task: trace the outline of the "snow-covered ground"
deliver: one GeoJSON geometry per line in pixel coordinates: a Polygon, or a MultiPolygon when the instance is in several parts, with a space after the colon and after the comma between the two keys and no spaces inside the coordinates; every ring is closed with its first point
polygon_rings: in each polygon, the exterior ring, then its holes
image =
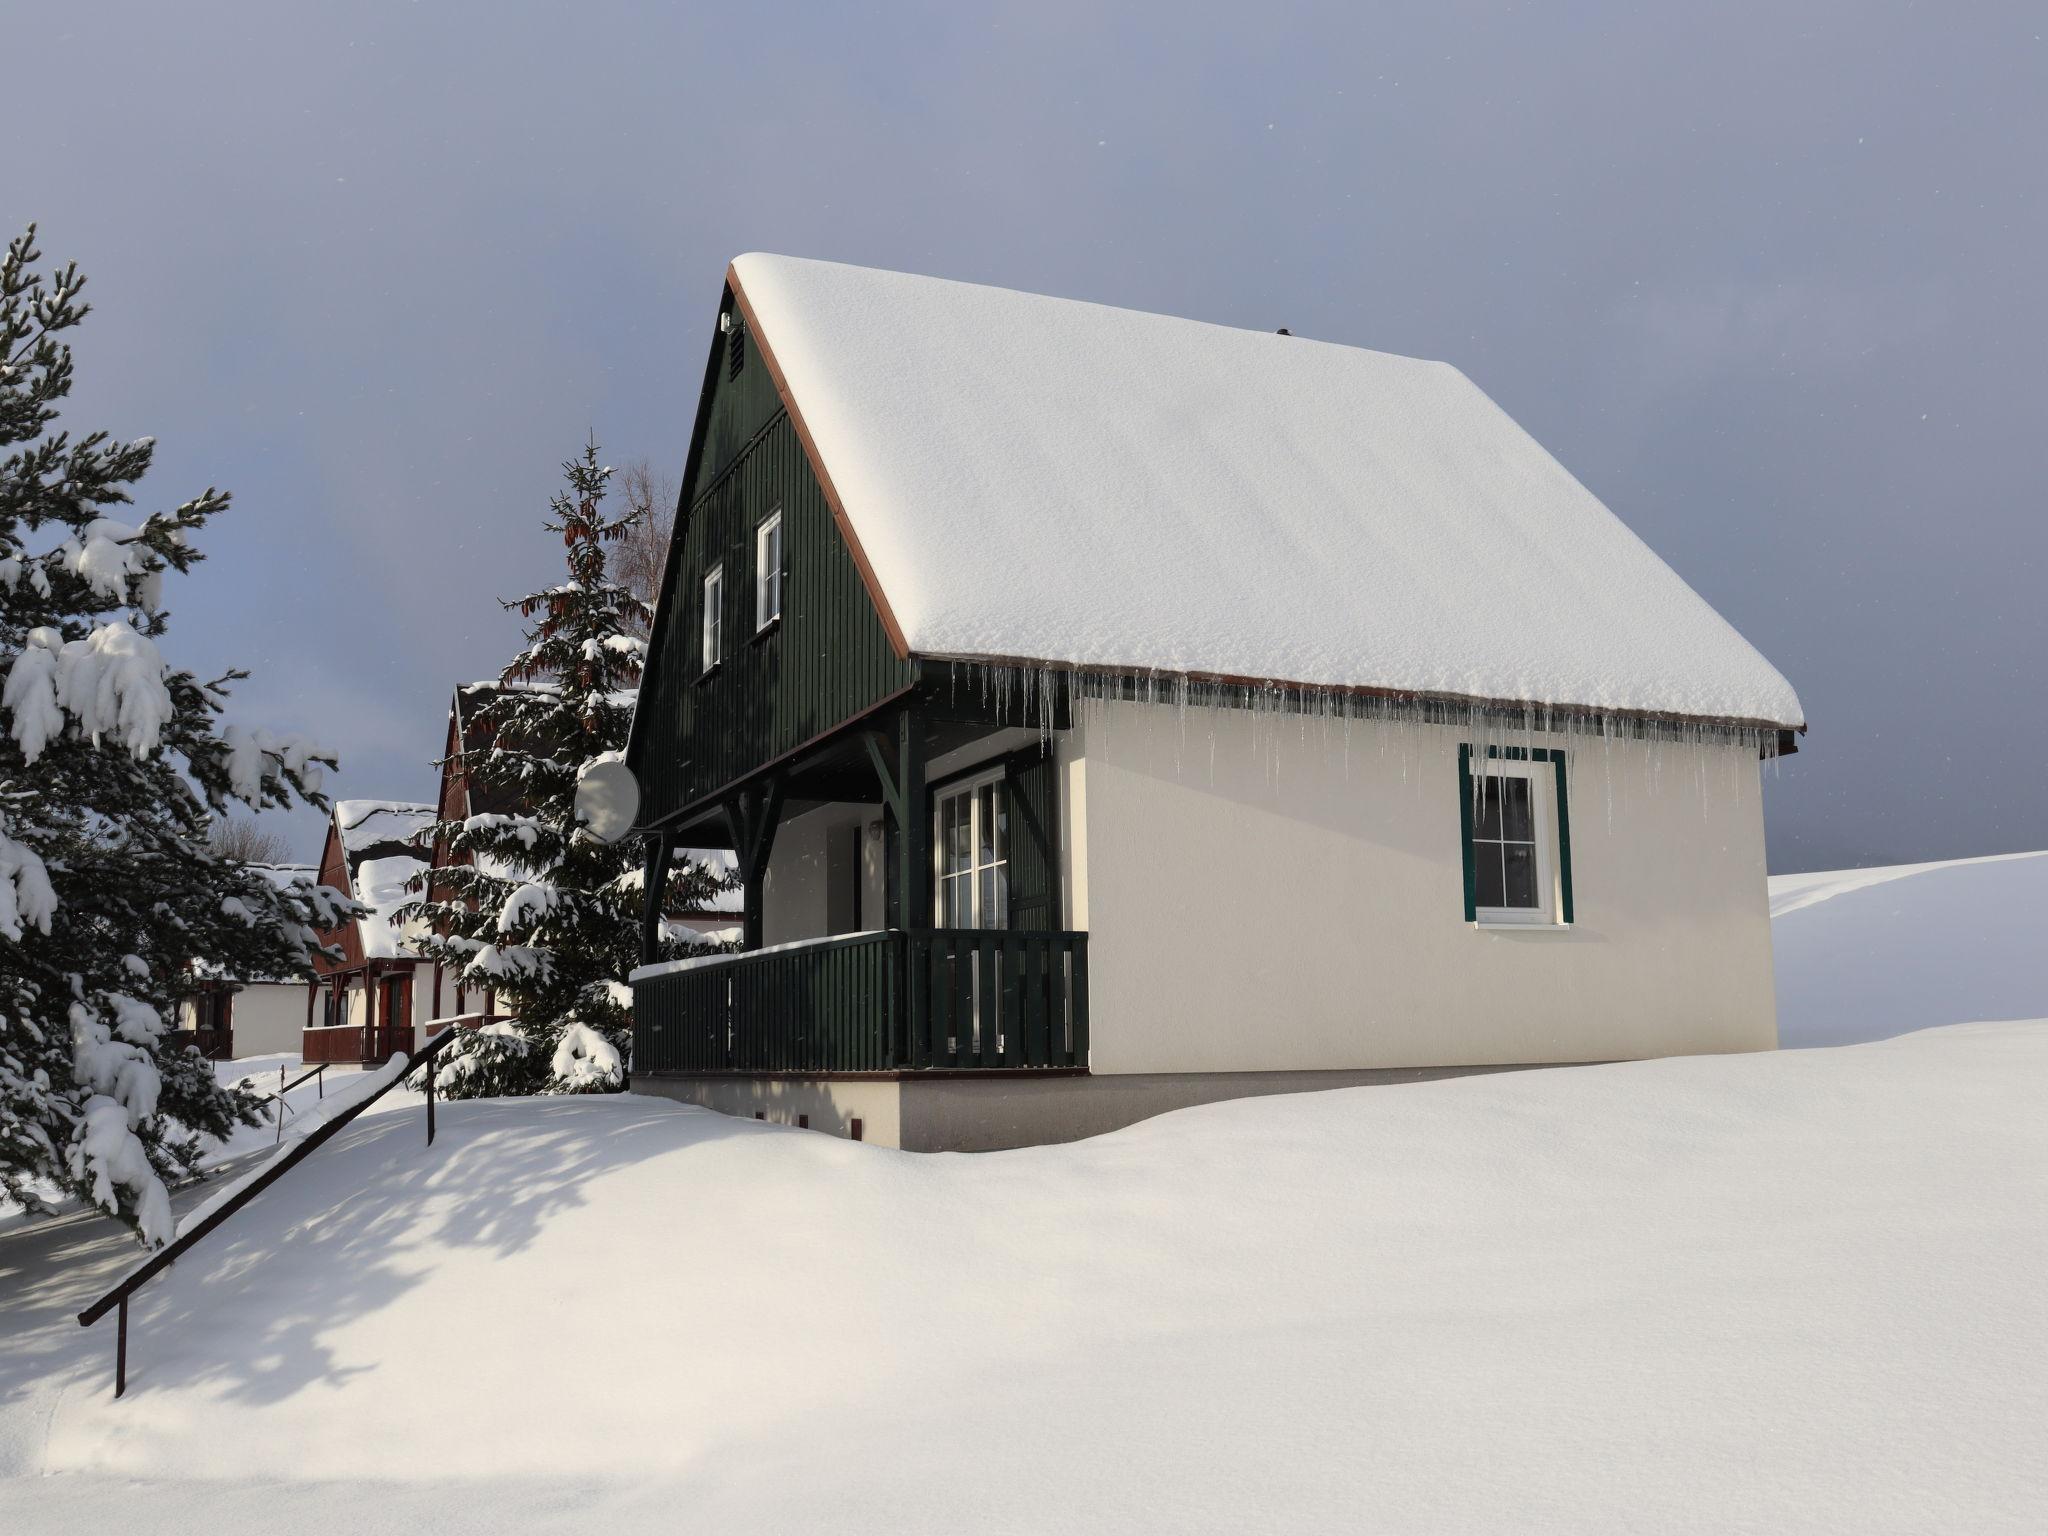
{"type": "MultiPolygon", "coordinates": [[[[214,1063],[216,1078],[224,1084],[243,1084],[259,1096],[275,1095],[280,1087],[305,1073],[298,1052],[250,1056],[214,1063]]],[[[249,1155],[270,1151],[279,1141],[276,1103],[265,1103],[261,1125],[237,1127],[226,1139],[210,1141],[200,1160],[201,1168],[216,1168],[249,1155]]],[[[351,1065],[330,1066],[324,1077],[308,1081],[284,1094],[286,1126],[358,1076],[361,1068],[351,1065]]],[[[15,1204],[0,1197],[0,1234],[28,1219],[15,1204]]],[[[401,1088],[382,1101],[368,1113],[388,1112],[418,1100],[401,1088]]],[[[61,1209],[78,1209],[76,1200],[57,1200],[61,1209]]],[[[54,1188],[45,1198],[57,1199],[54,1188]]]]}
{"type": "MultiPolygon", "coordinates": [[[[1210,1105],[1077,1145],[971,1157],[910,1155],[631,1097],[447,1105],[431,1152],[415,1104],[360,1120],[145,1292],[134,1312],[129,1397],[111,1401],[111,1324],[83,1332],[69,1316],[135,1256],[90,1217],[0,1235],[0,1530],[38,1531],[650,1531],[2037,1531],[2048,1526],[2048,1030],[2038,1022],[1956,1025],[1866,1045],[1526,1073],[1210,1105]]],[[[1782,925],[1941,874],[1934,869],[1848,890],[1846,879],[1779,889],[1782,925]]],[[[1959,909],[2014,900],[2017,860],[1965,865],[1943,901],[1959,909]]],[[[1944,1002],[1982,977],[1922,986],[1944,1002]]]]}
{"type": "Polygon", "coordinates": [[[1985,858],[1772,877],[1770,885],[1780,1039],[1784,1046],[1815,1046],[1879,1039],[1947,1023],[2048,1017],[2048,851],[1985,858]]]}

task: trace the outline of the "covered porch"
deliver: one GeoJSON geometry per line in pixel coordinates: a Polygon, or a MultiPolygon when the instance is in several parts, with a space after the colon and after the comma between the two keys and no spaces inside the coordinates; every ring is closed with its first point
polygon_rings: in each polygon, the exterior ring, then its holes
{"type": "Polygon", "coordinates": [[[741,952],[655,964],[656,906],[644,913],[643,968],[634,973],[635,1075],[684,1077],[1084,1073],[1088,1062],[1088,935],[1060,927],[1061,881],[1053,734],[981,705],[943,709],[912,691],[680,813],[649,838],[648,891],[655,892],[677,846],[727,846],[735,852],[743,887],[741,952]]]}

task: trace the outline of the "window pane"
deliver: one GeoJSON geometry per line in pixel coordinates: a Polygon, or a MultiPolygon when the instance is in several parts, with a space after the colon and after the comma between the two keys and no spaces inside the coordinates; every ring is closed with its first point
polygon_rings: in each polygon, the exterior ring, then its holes
{"type": "Polygon", "coordinates": [[[1477,907],[1496,908],[1503,906],[1504,880],[1500,844],[1491,842],[1475,841],[1474,850],[1476,881],[1475,898],[1477,907]]]}
{"type": "Polygon", "coordinates": [[[951,817],[947,844],[949,867],[957,871],[971,871],[972,860],[970,806],[965,797],[954,797],[948,801],[951,817]]]}
{"type": "Polygon", "coordinates": [[[1474,810],[1474,835],[1478,838],[1498,839],[1501,835],[1500,777],[1496,775],[1483,775],[1475,780],[1477,795],[1474,810]]]}
{"type": "Polygon", "coordinates": [[[984,865],[992,862],[995,857],[994,843],[995,831],[995,785],[984,785],[976,792],[978,817],[978,846],[977,862],[984,865]]]}
{"type": "Polygon", "coordinates": [[[963,803],[958,797],[949,796],[940,803],[940,847],[941,869],[943,873],[954,873],[964,868],[965,830],[962,824],[963,803]]]}
{"type": "Polygon", "coordinates": [[[985,867],[980,873],[979,927],[988,928],[1000,927],[1000,906],[997,891],[998,872],[992,867],[985,867]]]}
{"type": "Polygon", "coordinates": [[[1534,840],[1531,783],[1529,779],[1517,776],[1504,776],[1494,780],[1501,786],[1502,796],[1502,835],[1507,839],[1529,842],[1534,840]]]}
{"type": "Polygon", "coordinates": [[[1509,908],[1532,909],[1538,907],[1535,852],[1533,844],[1508,842],[1502,845],[1504,872],[1505,899],[1498,904],[1509,908]]]}

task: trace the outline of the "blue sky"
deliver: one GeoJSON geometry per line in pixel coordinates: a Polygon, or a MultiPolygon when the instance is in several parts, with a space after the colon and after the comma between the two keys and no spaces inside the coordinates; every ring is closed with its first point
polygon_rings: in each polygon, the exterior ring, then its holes
{"type": "Polygon", "coordinates": [[[145,508],[219,484],[236,494],[199,571],[175,589],[171,658],[194,669],[249,665],[238,715],[317,733],[343,751],[342,793],[428,797],[450,685],[497,671],[518,633],[496,602],[553,578],[560,555],[537,525],[563,460],[594,430],[609,457],[679,470],[723,264],[756,248],[934,273],[1448,359],[1504,405],[1793,678],[1814,730],[1768,791],[1774,867],[1798,868],[2048,847],[2039,669],[2048,649],[2048,446],[2038,352],[2048,319],[2038,261],[2048,245],[2048,30],[2037,7],[2017,4],[1133,6],[1040,4],[688,7],[421,4],[42,7],[9,16],[11,124],[0,220],[41,223],[47,255],[78,260],[93,281],[70,423],[160,439],[145,508]]]}

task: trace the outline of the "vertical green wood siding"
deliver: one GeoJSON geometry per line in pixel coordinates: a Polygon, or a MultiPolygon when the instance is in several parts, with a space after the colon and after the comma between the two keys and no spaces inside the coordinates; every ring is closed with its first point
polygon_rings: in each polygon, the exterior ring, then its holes
{"type": "Polygon", "coordinates": [[[775,393],[750,339],[748,361],[736,381],[719,368],[701,468],[688,505],[663,634],[643,686],[641,732],[634,765],[643,787],[642,821],[657,821],[861,712],[914,681],[915,664],[896,656],[788,416],[778,406],[758,431],[736,445],[722,439],[738,435],[759,408],[756,387],[775,393]],[[754,627],[754,533],[759,522],[778,507],[782,510],[785,572],[782,620],[763,634],[754,627]],[[725,569],[724,658],[714,675],[702,677],[700,651],[704,574],[721,559],[725,569]]]}
{"type": "Polygon", "coordinates": [[[1056,789],[1058,763],[1049,753],[1028,756],[1013,762],[1005,781],[1009,802],[1008,855],[1009,927],[1023,931],[1052,931],[1060,928],[1058,873],[1056,789]]]}

